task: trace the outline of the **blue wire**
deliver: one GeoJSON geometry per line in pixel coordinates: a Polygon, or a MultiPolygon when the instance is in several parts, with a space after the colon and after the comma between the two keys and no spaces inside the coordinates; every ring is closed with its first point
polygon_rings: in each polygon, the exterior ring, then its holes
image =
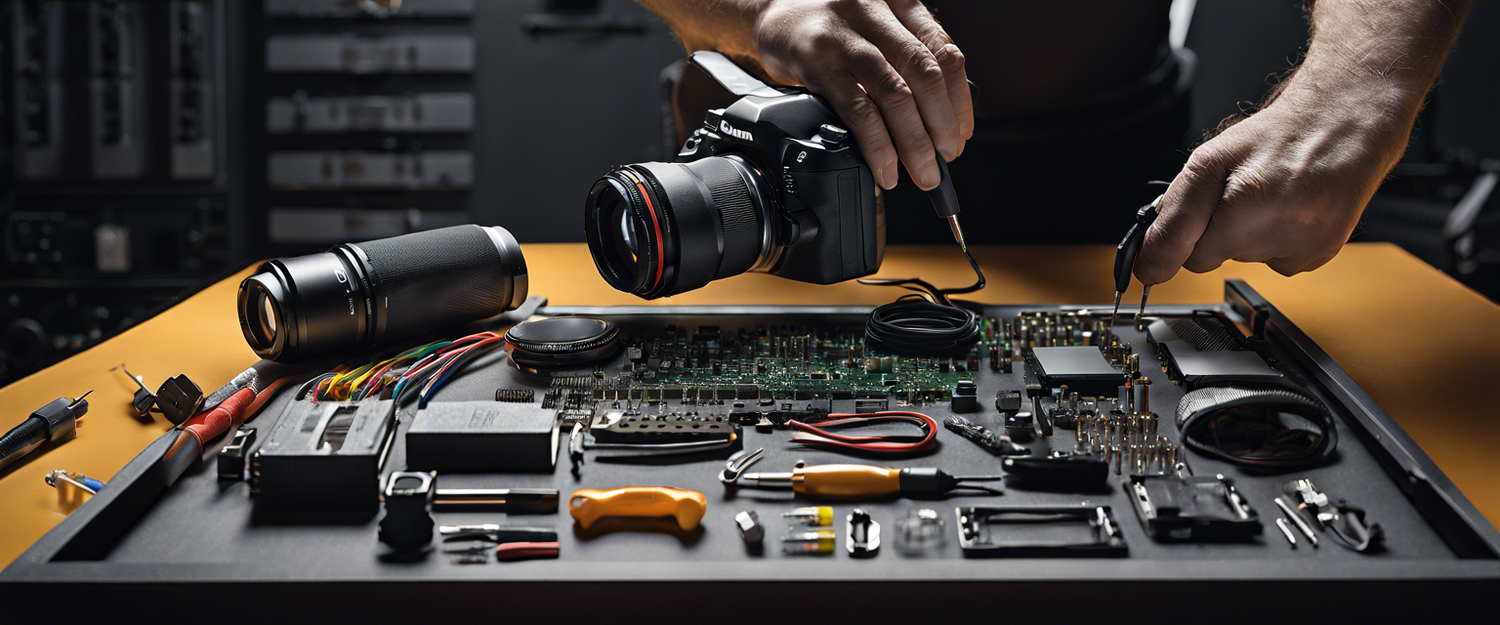
{"type": "Polygon", "coordinates": [[[471,361],[483,354],[494,350],[499,344],[493,344],[480,348],[474,348],[458,356],[464,359],[463,363],[455,362],[450,368],[434,381],[430,389],[420,399],[418,407],[419,410],[425,407],[430,397],[434,394],[456,373],[471,361]]]}

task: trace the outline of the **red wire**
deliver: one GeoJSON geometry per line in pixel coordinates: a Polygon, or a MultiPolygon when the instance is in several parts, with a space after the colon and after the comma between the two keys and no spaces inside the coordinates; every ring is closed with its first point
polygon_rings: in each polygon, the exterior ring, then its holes
{"type": "Polygon", "coordinates": [[[470,335],[459,339],[423,358],[427,361],[403,374],[402,378],[408,378],[432,366],[450,355],[455,349],[467,349],[462,344],[468,341],[489,340],[489,338],[495,338],[499,336],[489,332],[470,335]]]}
{"type": "Polygon", "coordinates": [[[793,420],[786,423],[791,427],[811,436],[793,436],[792,441],[801,443],[826,445],[869,452],[894,453],[905,453],[929,449],[934,443],[937,431],[937,422],[931,417],[921,413],[901,411],[889,411],[863,414],[829,414],[830,420],[814,425],[793,420]],[[920,441],[897,440],[911,437],[903,435],[850,436],[827,431],[823,428],[884,422],[887,421],[902,421],[915,424],[926,434],[920,441]]]}
{"type": "Polygon", "coordinates": [[[472,350],[504,340],[503,336],[489,334],[490,338],[483,339],[473,345],[464,348],[459,352],[447,363],[432,376],[422,390],[421,394],[425,395],[433,386],[434,383],[443,378],[446,371],[456,363],[462,360],[462,356],[472,350]]]}

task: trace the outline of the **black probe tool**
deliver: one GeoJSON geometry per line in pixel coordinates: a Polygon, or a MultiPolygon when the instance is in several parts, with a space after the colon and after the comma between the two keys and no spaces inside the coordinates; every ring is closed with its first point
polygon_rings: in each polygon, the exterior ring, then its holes
{"type": "Polygon", "coordinates": [[[927,192],[937,214],[948,222],[956,241],[966,253],[966,243],[957,216],[960,211],[959,204],[947,163],[938,155],[935,159],[940,167],[941,179],[939,185],[927,192]]]}
{"type": "MultiPolygon", "coordinates": [[[[1114,265],[1115,295],[1113,310],[1108,327],[1112,331],[1124,292],[1128,289],[1136,260],[1142,247],[1147,232],[1159,215],[1161,203],[1165,195],[1160,195],[1152,202],[1138,210],[1135,220],[1118,246],[1114,265]]],[[[1143,293],[1140,310],[1138,317],[1143,314],[1151,286],[1143,284],[1143,293]]]]}
{"type": "MultiPolygon", "coordinates": [[[[967,252],[966,242],[957,217],[960,211],[958,199],[949,170],[948,164],[940,154],[935,154],[935,159],[940,168],[941,178],[938,186],[927,192],[937,214],[948,222],[956,241],[964,252],[967,252]]],[[[968,81],[969,88],[972,100],[977,103],[978,95],[978,88],[973,81],[968,81]]]]}
{"type": "Polygon", "coordinates": [[[0,470],[31,453],[43,444],[51,440],[65,441],[75,437],[78,420],[85,415],[88,409],[88,403],[85,398],[92,390],[75,400],[67,397],[60,397],[48,403],[31,414],[29,418],[0,437],[0,470]]]}

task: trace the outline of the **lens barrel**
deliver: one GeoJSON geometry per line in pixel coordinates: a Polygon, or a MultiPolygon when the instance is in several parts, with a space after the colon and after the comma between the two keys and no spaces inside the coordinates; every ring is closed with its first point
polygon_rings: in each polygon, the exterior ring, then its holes
{"type": "Polygon", "coordinates": [[[585,204],[585,232],[595,262],[604,278],[615,288],[648,299],[669,296],[699,288],[714,280],[743,273],[753,268],[772,243],[769,228],[771,197],[759,171],[737,156],[713,156],[686,163],[649,162],[619,167],[594,183],[585,204]]]}
{"type": "Polygon", "coordinates": [[[465,225],[334,247],[325,253],[267,261],[239,285],[238,304],[241,326],[247,342],[261,358],[287,362],[334,354],[364,351],[403,338],[455,324],[491,317],[520,306],[528,292],[527,268],[517,241],[505,228],[465,225]]]}

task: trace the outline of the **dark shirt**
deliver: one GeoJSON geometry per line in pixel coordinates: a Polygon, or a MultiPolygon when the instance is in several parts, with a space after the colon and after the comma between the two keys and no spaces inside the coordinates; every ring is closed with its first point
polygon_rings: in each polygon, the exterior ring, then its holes
{"type": "Polygon", "coordinates": [[[978,113],[990,115],[1009,115],[1035,113],[1086,103],[1091,95],[1125,86],[1147,74],[1168,38],[1170,0],[928,0],[927,5],[966,56],[966,73],[979,89],[978,113]]]}

